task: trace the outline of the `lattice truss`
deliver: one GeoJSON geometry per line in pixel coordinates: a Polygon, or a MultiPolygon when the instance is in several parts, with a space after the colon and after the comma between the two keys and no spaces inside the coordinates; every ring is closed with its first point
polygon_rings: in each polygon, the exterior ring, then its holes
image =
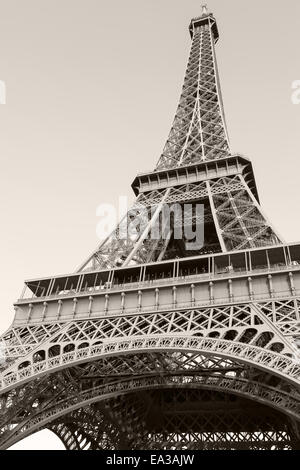
{"type": "Polygon", "coordinates": [[[153,395],[153,407],[157,407],[161,415],[160,421],[154,424],[154,432],[149,436],[153,441],[151,447],[158,450],[163,443],[163,448],[175,450],[180,449],[249,449],[292,448],[291,435],[288,430],[288,424],[280,421],[279,417],[258,407],[254,412],[246,401],[233,400],[222,394],[210,391],[183,390],[180,394],[169,393],[153,395]],[[200,401],[203,408],[198,409],[200,401]],[[243,405],[244,411],[240,412],[243,405]],[[205,406],[205,412],[202,411],[205,406]]]}
{"type": "MultiPolygon", "coordinates": [[[[246,400],[218,392],[205,389],[199,390],[195,389],[183,390],[165,389],[160,391],[155,390],[141,394],[136,393],[110,400],[100,411],[98,406],[89,406],[90,414],[103,424],[103,410],[109,409],[110,423],[116,422],[121,431],[114,443],[110,443],[110,449],[167,449],[178,450],[189,449],[193,450],[198,449],[290,449],[297,445],[296,437],[293,423],[285,419],[273,410],[262,407],[255,408],[246,400]],[[198,408],[200,403],[206,407],[205,413],[198,408]],[[211,413],[212,406],[219,411],[211,413]]],[[[85,409],[81,415],[77,413],[72,413],[60,423],[52,425],[51,429],[65,442],[66,447],[70,449],[105,449],[109,434],[99,435],[96,422],[96,428],[88,434],[84,431],[85,409]],[[64,436],[68,436],[68,442],[64,436]],[[68,424],[71,420],[72,425],[68,424]]]]}
{"type": "Polygon", "coordinates": [[[218,222],[218,226],[222,239],[227,251],[275,245],[282,242],[274,229],[262,213],[261,209],[247,185],[242,177],[239,175],[232,178],[223,178],[215,182],[210,183],[213,203],[214,208],[218,222]],[[236,183],[240,180],[240,186],[236,183]]]}
{"type": "Polygon", "coordinates": [[[264,441],[277,445],[292,446],[291,440],[298,440],[298,423],[300,416],[300,395],[291,384],[271,374],[266,374],[251,366],[246,366],[239,361],[178,351],[171,354],[165,352],[129,354],[91,361],[65,368],[52,375],[45,375],[13,389],[1,397],[0,438],[0,448],[7,448],[14,443],[40,429],[48,427],[61,437],[66,446],[71,449],[99,448],[103,449],[164,448],[216,448],[224,446],[234,448],[236,443],[241,442],[264,446],[264,441]],[[236,401],[238,397],[252,401],[253,415],[244,412],[244,402],[236,404],[235,409],[228,415],[228,401],[236,401]],[[278,416],[277,424],[264,419],[258,411],[260,405],[268,410],[268,414],[278,416]],[[206,401],[202,395],[194,399],[189,395],[183,400],[182,395],[192,391],[207,391],[206,401]],[[213,391],[218,392],[223,402],[215,414],[213,391]],[[206,413],[209,402],[211,413],[206,413]]]}
{"type": "MultiPolygon", "coordinates": [[[[151,313],[144,313],[87,320],[73,321],[61,323],[57,322],[11,328],[1,337],[2,355],[6,357],[6,362],[1,362],[0,367],[7,369],[7,363],[13,363],[18,358],[26,358],[45,345],[51,347],[56,344],[59,348],[71,344],[77,347],[83,343],[93,344],[99,340],[137,336],[145,337],[155,334],[183,334],[208,336],[240,341],[246,329],[253,328],[258,330],[250,335],[252,344],[264,347],[269,343],[269,348],[273,344],[272,349],[276,350],[274,343],[279,343],[277,351],[281,353],[285,348],[285,342],[300,339],[300,326],[298,321],[300,310],[300,299],[296,299],[271,300],[266,302],[197,308],[181,309],[151,313]],[[269,332],[268,341],[257,340],[263,331],[269,332]]],[[[241,341],[248,343],[246,339],[241,341]]]]}
{"type": "Polygon", "coordinates": [[[263,214],[260,207],[242,175],[236,175],[231,177],[224,177],[213,180],[176,186],[168,189],[150,191],[140,194],[133,207],[112,234],[103,243],[81,268],[110,268],[129,264],[140,264],[178,257],[195,256],[210,252],[238,250],[263,246],[269,246],[282,243],[274,228],[263,214]],[[182,240],[174,242],[172,237],[176,223],[181,224],[183,228],[190,224],[194,231],[197,224],[203,224],[204,234],[203,244],[199,249],[190,251],[186,249],[185,230],[182,230],[182,240]],[[166,236],[163,214],[163,207],[168,206],[171,214],[175,204],[179,204],[182,209],[182,217],[171,219],[170,233],[166,236]],[[123,238],[125,226],[125,233],[129,233],[128,228],[139,213],[142,223],[146,220],[144,231],[139,224],[136,234],[123,238]],[[204,216],[198,217],[194,209],[197,204],[203,204],[204,216]],[[159,238],[154,238],[152,226],[155,221],[158,225],[159,238]],[[187,203],[191,205],[190,214],[184,215],[184,207],[187,203]]]}
{"type": "Polygon", "coordinates": [[[174,121],[165,147],[157,165],[157,169],[164,169],[206,160],[222,158],[229,154],[229,147],[223,113],[222,105],[218,83],[218,74],[214,51],[214,40],[211,25],[204,25],[195,29],[192,42],[191,50],[182,92],[174,121]]]}
{"type": "Polygon", "coordinates": [[[223,448],[243,444],[251,448],[261,447],[291,448],[293,439],[297,440],[300,415],[299,391],[300,367],[297,352],[290,339],[299,337],[299,324],[297,329],[296,313],[300,303],[297,299],[221,307],[181,310],[143,315],[132,315],[19,328],[11,329],[2,339],[7,346],[8,362],[2,365],[1,383],[0,446],[5,448],[39,429],[49,427],[60,436],[68,448],[150,448],[153,441],[154,448],[223,448]],[[161,429],[152,429],[144,415],[153,406],[145,396],[145,391],[167,388],[182,388],[186,386],[224,392],[253,400],[285,413],[289,420],[281,418],[280,424],[262,429],[258,422],[251,430],[242,427],[237,431],[232,428],[233,418],[227,419],[231,428],[221,432],[215,416],[204,422],[202,416],[192,417],[196,430],[188,434],[186,417],[178,421],[175,411],[164,418],[178,424],[170,430],[161,422],[161,429]],[[143,400],[122,398],[135,390],[143,400]],[[93,419],[82,418],[83,413],[93,413],[93,419]],[[206,424],[212,420],[216,428],[208,430],[206,424]],[[128,402],[128,417],[125,412],[128,402]]]}

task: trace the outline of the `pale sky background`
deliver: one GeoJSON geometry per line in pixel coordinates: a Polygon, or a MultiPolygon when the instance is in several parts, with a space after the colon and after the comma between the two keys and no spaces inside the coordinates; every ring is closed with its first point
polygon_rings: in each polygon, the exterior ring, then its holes
{"type": "MultiPolygon", "coordinates": [[[[7,104],[0,105],[1,213],[1,301],[0,331],[7,329],[13,318],[13,303],[20,294],[25,279],[74,271],[98,244],[96,233],[96,207],[102,203],[116,203],[120,194],[132,197],[130,185],[137,172],[153,169],[160,155],[172,122],[179,98],[190,47],[188,28],[190,19],[202,13],[199,0],[0,0],[0,79],[7,83],[7,104]]],[[[252,158],[261,202],[266,213],[287,241],[300,241],[300,223],[298,218],[300,158],[300,105],[291,104],[292,82],[300,79],[300,0],[209,0],[208,7],[217,17],[220,35],[217,54],[226,115],[232,149],[252,158]]],[[[56,438],[46,430],[17,444],[14,448],[49,449],[62,447],[56,438]]]]}

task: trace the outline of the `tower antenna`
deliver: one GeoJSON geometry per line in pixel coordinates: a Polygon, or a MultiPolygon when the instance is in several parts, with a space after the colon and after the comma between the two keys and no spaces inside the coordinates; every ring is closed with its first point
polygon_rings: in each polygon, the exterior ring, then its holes
{"type": "Polygon", "coordinates": [[[202,7],[202,16],[207,15],[208,13],[207,4],[203,4],[202,7]]]}

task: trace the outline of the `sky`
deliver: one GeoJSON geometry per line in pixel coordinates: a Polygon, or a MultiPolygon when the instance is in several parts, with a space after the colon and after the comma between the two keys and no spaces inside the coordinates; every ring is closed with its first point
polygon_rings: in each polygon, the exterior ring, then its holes
{"type": "MultiPolygon", "coordinates": [[[[194,0],[32,0],[0,0],[0,79],[6,83],[6,105],[0,104],[0,172],[1,254],[0,331],[4,332],[13,320],[13,303],[19,297],[25,279],[74,271],[98,245],[96,209],[102,203],[117,204],[119,196],[134,197],[130,186],[137,173],[154,169],[167,137],[178,103],[190,47],[188,28],[190,19],[201,14],[201,2],[194,0]]],[[[299,203],[300,141],[300,105],[292,102],[292,83],[300,79],[299,42],[300,0],[210,0],[207,7],[217,18],[220,36],[216,49],[226,116],[232,150],[244,154],[252,160],[261,203],[270,220],[287,242],[300,241],[299,203]]],[[[61,442],[48,431],[43,431],[17,444],[15,448],[61,448],[61,442]]]]}

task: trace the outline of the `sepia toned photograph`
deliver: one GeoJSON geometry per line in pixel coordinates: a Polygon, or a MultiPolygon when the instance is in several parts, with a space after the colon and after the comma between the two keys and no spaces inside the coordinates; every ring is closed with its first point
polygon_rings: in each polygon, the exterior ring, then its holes
{"type": "Polygon", "coordinates": [[[118,465],[133,468],[161,465],[199,468],[202,451],[252,451],[289,451],[288,456],[300,449],[300,229],[299,213],[300,135],[300,4],[298,0],[211,0],[206,4],[192,0],[114,0],[0,0],[0,106],[1,216],[0,417],[0,451],[96,451],[105,467],[118,465]]]}

